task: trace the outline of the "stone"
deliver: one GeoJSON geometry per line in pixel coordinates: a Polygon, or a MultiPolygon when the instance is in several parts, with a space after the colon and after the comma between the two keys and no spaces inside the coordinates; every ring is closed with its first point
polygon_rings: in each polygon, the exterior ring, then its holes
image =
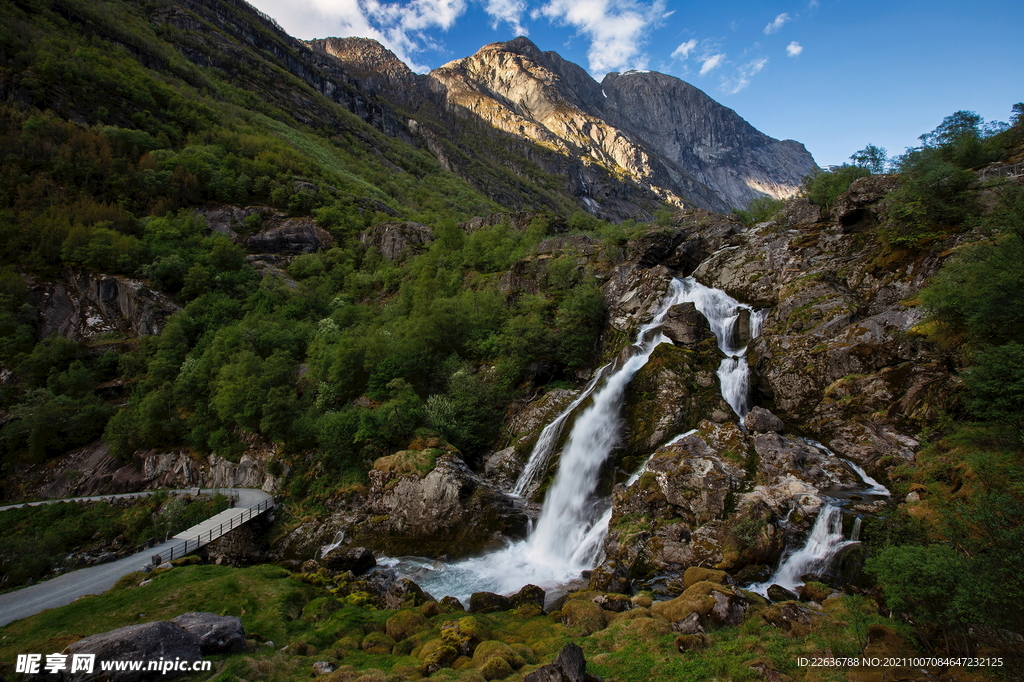
{"type": "Polygon", "coordinates": [[[375,247],[389,260],[394,261],[400,260],[408,255],[414,255],[421,252],[434,240],[433,231],[429,226],[419,223],[407,221],[390,221],[374,225],[360,234],[360,240],[364,245],[375,247]]]}
{"type": "Polygon", "coordinates": [[[346,528],[346,535],[354,545],[367,547],[377,554],[432,556],[453,558],[504,546],[507,537],[525,537],[530,519],[522,505],[509,495],[473,472],[452,447],[435,440],[435,445],[424,443],[422,449],[409,449],[376,460],[369,474],[370,484],[362,505],[363,514],[359,520],[346,528]]]}
{"type": "Polygon", "coordinates": [[[604,610],[619,613],[632,609],[633,605],[630,597],[623,594],[602,594],[592,599],[592,601],[604,610]]]}
{"type": "Polygon", "coordinates": [[[335,666],[331,663],[327,661],[316,661],[312,667],[313,676],[320,676],[327,675],[335,671],[335,666]]]}
{"type": "Polygon", "coordinates": [[[686,651],[704,649],[708,646],[708,638],[703,634],[691,634],[687,635],[681,635],[676,638],[675,643],[677,650],[681,653],[685,653],[686,651]]]}
{"type": "MultiPolygon", "coordinates": [[[[125,682],[152,679],[152,673],[144,671],[119,671],[107,672],[100,669],[99,661],[116,660],[168,660],[199,661],[202,657],[200,637],[168,621],[158,621],[119,628],[105,633],[89,636],[71,644],[61,652],[70,656],[74,654],[95,654],[97,662],[93,674],[83,676],[79,673],[72,675],[62,673],[64,679],[77,681],[103,678],[112,682],[125,682]]],[[[169,671],[163,676],[170,677],[180,675],[183,671],[169,671]]]]}
{"type": "Polygon", "coordinates": [[[753,433],[780,432],[784,430],[784,422],[769,411],[769,410],[755,405],[744,418],[744,426],[753,433]]]}
{"type": "Polygon", "coordinates": [[[586,662],[582,649],[576,644],[571,643],[564,646],[554,660],[554,665],[561,669],[564,677],[568,682],[583,682],[586,674],[586,662]]]}
{"type": "Polygon", "coordinates": [[[667,310],[662,326],[662,332],[676,344],[686,347],[692,347],[707,341],[714,341],[715,337],[705,316],[696,309],[694,303],[688,302],[674,305],[667,310]]]}
{"type": "Polygon", "coordinates": [[[681,620],[674,622],[672,626],[673,631],[677,632],[683,635],[691,635],[705,632],[700,623],[699,615],[694,612],[681,620]]]}
{"type": "Polygon", "coordinates": [[[465,607],[458,598],[450,596],[444,596],[439,603],[440,608],[445,612],[449,613],[460,612],[465,612],[465,607]]]}
{"type": "Polygon", "coordinates": [[[373,553],[365,547],[353,547],[349,548],[334,548],[319,560],[320,564],[332,571],[350,571],[357,576],[367,571],[377,565],[373,553]]]}
{"type": "Polygon", "coordinates": [[[405,639],[425,628],[427,624],[427,620],[422,614],[417,611],[409,609],[405,609],[399,611],[385,622],[385,631],[387,635],[397,642],[405,639]]]}
{"type": "Polygon", "coordinates": [[[431,596],[423,591],[415,582],[407,578],[399,578],[387,589],[384,598],[386,608],[394,610],[416,607],[433,600],[431,596]]]}
{"type": "Polygon", "coordinates": [[[683,576],[684,590],[701,581],[707,581],[722,585],[728,585],[732,582],[729,574],[724,571],[701,567],[693,566],[686,569],[683,576]]]}
{"type": "Polygon", "coordinates": [[[702,625],[706,627],[720,627],[736,625],[742,622],[746,607],[746,600],[738,593],[729,588],[706,581],[702,581],[692,585],[679,596],[670,600],[653,604],[651,608],[652,614],[672,622],[681,621],[696,612],[702,625]]]}
{"type": "Polygon", "coordinates": [[[509,599],[512,607],[520,607],[526,605],[533,605],[542,609],[544,608],[545,598],[545,592],[540,586],[532,585],[526,585],[517,593],[509,599]]]}
{"type": "Polygon", "coordinates": [[[567,626],[581,629],[585,636],[601,630],[605,628],[607,623],[605,614],[602,608],[593,602],[585,599],[569,599],[561,608],[561,621],[567,626]]]}
{"type": "Polygon", "coordinates": [[[244,239],[243,243],[250,253],[266,253],[294,255],[312,253],[329,248],[334,244],[334,239],[330,234],[315,224],[312,218],[279,218],[268,222],[269,226],[257,233],[244,239]]]}
{"type": "Polygon", "coordinates": [[[786,588],[776,584],[772,584],[768,588],[766,592],[769,600],[773,602],[794,601],[798,601],[799,599],[798,595],[794,592],[786,588]]]}
{"type": "Polygon", "coordinates": [[[831,588],[819,582],[807,582],[800,590],[799,596],[802,601],[811,601],[821,603],[825,601],[832,592],[831,588]]]}
{"type": "Polygon", "coordinates": [[[202,612],[189,612],[173,618],[170,622],[199,637],[201,650],[204,655],[239,653],[245,651],[246,646],[245,642],[246,638],[245,631],[240,618],[233,616],[220,616],[212,613],[202,612]]]}
{"type": "Polygon", "coordinates": [[[478,592],[472,594],[470,598],[469,613],[479,613],[483,614],[501,611],[506,611],[512,608],[513,604],[511,600],[503,595],[487,592],[478,592]]]}

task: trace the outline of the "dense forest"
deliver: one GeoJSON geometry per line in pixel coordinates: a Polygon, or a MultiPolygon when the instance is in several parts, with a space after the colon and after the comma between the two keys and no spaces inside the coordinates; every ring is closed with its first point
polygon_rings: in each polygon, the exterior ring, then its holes
{"type": "MultiPolygon", "coordinates": [[[[266,470],[282,482],[276,539],[304,521],[337,511],[337,498],[364,489],[374,462],[419,441],[455,451],[474,472],[504,441],[503,427],[513,408],[559,389],[577,389],[628,343],[609,325],[604,287],[612,267],[634,256],[643,239],[677,229],[688,218],[663,207],[651,222],[605,222],[579,209],[557,179],[539,172],[534,186],[495,194],[450,172],[427,149],[381,131],[246,46],[227,64],[205,69],[194,54],[213,49],[173,23],[150,20],[174,8],[169,1],[0,0],[0,333],[0,474],[5,502],[31,495],[25,471],[38,471],[75,450],[101,442],[124,464],[141,450],[180,450],[199,460],[212,454],[236,463],[254,439],[274,450],[266,470]],[[44,335],[39,290],[84,272],[130,280],[173,303],[157,334],[44,335]],[[323,249],[271,258],[246,249],[246,240],[285,220],[303,221],[322,233],[323,249]],[[369,236],[389,225],[428,231],[430,238],[387,254],[369,236]],[[210,229],[210,210],[228,206],[245,216],[227,233],[210,229]],[[537,284],[530,290],[509,285],[510,273],[537,284]]],[[[886,175],[896,184],[880,201],[880,219],[858,237],[875,245],[878,266],[933,258],[943,264],[912,303],[929,316],[910,341],[941,357],[958,388],[932,407],[914,462],[880,466],[894,499],[882,514],[865,522],[866,580],[830,623],[804,638],[769,630],[769,617],[721,630],[690,663],[647,661],[662,676],[763,679],[738,661],[762,657],[799,679],[794,656],[822,650],[858,655],[873,631],[893,625],[900,640],[933,655],[1000,655],[1019,667],[977,672],[1019,680],[1024,590],[1024,203],[1020,174],[987,172],[1024,163],[1024,104],[1015,104],[1008,124],[986,123],[972,112],[958,111],[897,158],[869,144],[845,165],[808,176],[798,199],[819,208],[822,221],[859,178],[886,175]]],[[[294,660],[328,649],[357,668],[377,667],[409,680],[423,672],[408,660],[415,650],[392,632],[391,611],[372,601],[365,584],[274,568],[194,567],[214,598],[236,607],[232,579],[272,595],[267,605],[246,604],[263,635],[292,647],[273,664],[232,659],[222,679],[294,679],[308,674],[294,660]],[[391,645],[354,641],[387,630],[391,645]]],[[[188,522],[199,513],[180,508],[164,520],[100,509],[73,519],[55,508],[41,519],[14,522],[3,560],[12,585],[52,569],[54,556],[101,533],[121,533],[132,542],[188,522]],[[30,541],[24,524],[62,525],[30,541]]],[[[579,633],[551,632],[552,619],[523,626],[508,612],[476,626],[512,634],[520,667],[539,663],[579,633]]],[[[764,198],[724,219],[745,229],[772,231],[793,202],[764,198]]],[[[619,649],[640,662],[650,640],[671,651],[676,633],[624,629],[619,649]]],[[[223,7],[272,42],[276,35],[233,3],[223,7]]],[[[60,639],[41,624],[36,635],[17,634],[19,646],[60,639]]],[[[603,673],[631,680],[627,665],[605,659],[603,673]]],[[[171,595],[192,588],[178,574],[160,583],[171,595]]],[[[75,608],[97,628],[126,624],[75,608]]],[[[588,658],[614,645],[596,635],[586,645],[588,658]]],[[[222,610],[189,597],[190,609],[222,610]]],[[[444,618],[426,607],[416,619],[444,618]]]]}

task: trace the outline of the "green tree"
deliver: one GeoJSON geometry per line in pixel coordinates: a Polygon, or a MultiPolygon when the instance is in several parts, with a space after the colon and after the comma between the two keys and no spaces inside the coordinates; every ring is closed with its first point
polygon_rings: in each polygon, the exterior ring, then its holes
{"type": "Polygon", "coordinates": [[[827,170],[819,170],[805,177],[802,186],[803,193],[813,203],[823,207],[827,210],[831,208],[840,194],[848,190],[851,183],[858,178],[870,175],[870,170],[859,166],[844,165],[827,170]]]}
{"type": "Polygon", "coordinates": [[[854,153],[850,158],[854,165],[866,169],[873,174],[881,174],[886,172],[889,162],[886,150],[870,143],[865,148],[854,153]]]}

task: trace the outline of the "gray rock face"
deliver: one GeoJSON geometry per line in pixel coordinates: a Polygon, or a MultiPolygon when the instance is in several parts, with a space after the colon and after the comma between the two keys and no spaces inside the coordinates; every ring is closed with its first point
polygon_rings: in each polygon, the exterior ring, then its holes
{"type": "Polygon", "coordinates": [[[395,221],[376,224],[365,231],[360,236],[361,241],[366,245],[378,248],[387,259],[395,261],[409,255],[421,252],[425,246],[433,241],[433,232],[431,228],[422,224],[408,221],[402,222],[395,221]]]}
{"type": "Polygon", "coordinates": [[[817,168],[809,154],[797,141],[777,141],[756,131],[733,111],[721,105],[696,88],[673,77],[656,73],[608,74],[600,85],[581,68],[552,52],[543,52],[523,37],[507,42],[489,44],[470,57],[454,61],[430,72],[428,78],[436,82],[450,104],[461,106],[506,132],[519,135],[574,156],[587,157],[609,169],[625,173],[651,192],[677,205],[689,204],[720,211],[746,206],[752,198],[767,195],[787,198],[795,193],[803,176],[817,168]]]}
{"type": "Polygon", "coordinates": [[[119,276],[67,269],[58,281],[42,282],[28,277],[28,300],[39,313],[38,338],[42,339],[54,334],[74,339],[83,340],[102,334],[117,333],[133,337],[157,334],[163,329],[166,318],[181,309],[179,305],[167,296],[152,289],[145,281],[119,276]]]}
{"type": "Polygon", "coordinates": [[[804,176],[816,169],[816,164],[801,143],[790,140],[779,141],[760,133],[733,111],[716,102],[697,88],[674,77],[654,72],[608,73],[600,84],[607,97],[605,114],[608,121],[642,140],[673,167],[685,170],[695,181],[709,188],[730,208],[745,207],[752,199],[766,195],[784,199],[795,194],[804,176]]]}
{"type": "MultiPolygon", "coordinates": [[[[96,662],[93,674],[84,676],[80,673],[66,674],[64,679],[87,680],[104,678],[114,682],[126,682],[138,680],[148,680],[161,676],[150,671],[122,671],[106,672],[101,670],[99,661],[118,660],[139,660],[148,661],[169,660],[200,661],[202,656],[200,638],[179,626],[167,621],[154,622],[128,626],[82,639],[68,646],[63,653],[68,654],[95,654],[96,662]]],[[[167,671],[166,677],[178,676],[181,671],[167,671]]]]}
{"type": "Polygon", "coordinates": [[[371,484],[362,510],[367,515],[345,530],[352,542],[391,555],[415,552],[422,556],[463,556],[501,543],[501,538],[508,536],[521,537],[525,534],[528,518],[522,508],[507,495],[494,488],[472,472],[456,453],[436,454],[436,461],[431,462],[427,453],[419,451],[403,451],[378,460],[369,474],[371,484]]]}
{"type": "Polygon", "coordinates": [[[714,335],[706,318],[698,311],[693,303],[684,303],[672,306],[667,312],[662,327],[662,332],[675,343],[687,347],[691,347],[709,339],[714,339],[714,335]]]}
{"type": "Polygon", "coordinates": [[[239,653],[246,650],[245,631],[240,618],[232,616],[219,616],[213,613],[197,612],[189,612],[173,618],[170,622],[180,627],[199,638],[202,655],[209,655],[227,653],[239,653]]]}
{"type": "Polygon", "coordinates": [[[749,430],[755,433],[776,432],[781,432],[784,428],[784,422],[773,414],[768,410],[758,406],[754,406],[744,418],[744,426],[749,430]]]}
{"type": "Polygon", "coordinates": [[[286,254],[291,255],[313,253],[330,247],[334,242],[333,237],[323,229],[317,226],[313,220],[308,218],[286,218],[273,222],[275,223],[242,241],[249,251],[256,253],[286,254]]]}
{"type": "Polygon", "coordinates": [[[357,576],[376,566],[376,560],[372,552],[364,547],[353,547],[351,548],[336,548],[320,559],[320,564],[333,571],[350,571],[357,576]]]}

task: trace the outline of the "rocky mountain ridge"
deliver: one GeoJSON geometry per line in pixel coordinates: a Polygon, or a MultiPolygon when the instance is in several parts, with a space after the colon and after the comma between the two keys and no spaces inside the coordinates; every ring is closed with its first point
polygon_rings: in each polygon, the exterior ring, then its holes
{"type": "MultiPolygon", "coordinates": [[[[376,41],[350,38],[310,41],[309,46],[338,58],[346,68],[387,99],[416,110],[422,101],[432,101],[461,117],[476,116],[507,134],[531,140],[564,156],[574,157],[632,179],[665,202],[723,211],[743,207],[758,196],[787,197],[794,195],[803,177],[817,167],[802,145],[792,140],[778,141],[760,133],[731,110],[719,104],[698,89],[672,76],[651,72],[610,73],[598,84],[585,70],[552,52],[543,52],[526,37],[487,45],[471,56],[450,62],[424,75],[416,75],[376,41]]],[[[597,213],[601,196],[583,195],[583,204],[597,213]]]]}

